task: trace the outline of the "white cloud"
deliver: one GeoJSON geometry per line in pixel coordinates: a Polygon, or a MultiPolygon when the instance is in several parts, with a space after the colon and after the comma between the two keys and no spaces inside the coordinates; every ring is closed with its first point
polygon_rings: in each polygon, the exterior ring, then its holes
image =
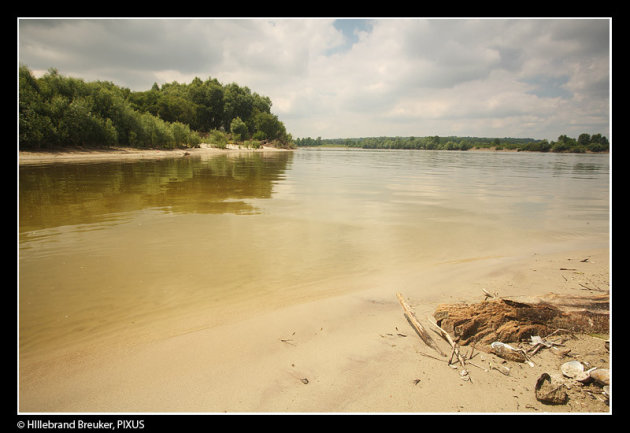
{"type": "Polygon", "coordinates": [[[351,137],[374,135],[447,135],[520,136],[555,139],[560,134],[609,133],[609,20],[524,20],[458,20],[380,19],[358,22],[344,21],[344,26],[335,25],[334,19],[295,19],[93,20],[20,20],[20,60],[36,71],[56,67],[61,73],[91,79],[107,79],[136,90],[149,89],[153,82],[190,81],[195,76],[216,78],[223,83],[235,82],[272,99],[273,109],[294,136],[351,137]]]}

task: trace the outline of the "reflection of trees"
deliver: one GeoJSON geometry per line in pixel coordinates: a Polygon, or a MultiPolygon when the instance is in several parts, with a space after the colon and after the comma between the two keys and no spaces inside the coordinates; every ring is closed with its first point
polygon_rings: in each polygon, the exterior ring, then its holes
{"type": "Polygon", "coordinates": [[[258,210],[246,200],[272,197],[273,182],[281,178],[292,156],[291,152],[253,153],[233,155],[222,155],[208,159],[192,158],[180,158],[127,162],[105,162],[85,164],[56,164],[37,166],[20,166],[19,171],[19,204],[20,232],[66,225],[93,223],[111,219],[113,215],[148,208],[160,208],[170,212],[219,213],[254,213],[258,210]]]}
{"type": "MultiPolygon", "coordinates": [[[[261,158],[255,154],[233,158],[225,156],[211,159],[200,167],[193,168],[191,176],[186,171],[186,177],[176,181],[168,182],[162,190],[162,194],[151,196],[151,206],[168,206],[172,212],[225,213],[251,213],[256,212],[255,208],[243,200],[259,198],[270,198],[272,193],[272,182],[279,178],[279,160],[275,158],[261,158]]],[[[287,165],[285,157],[281,171],[287,165]]]]}

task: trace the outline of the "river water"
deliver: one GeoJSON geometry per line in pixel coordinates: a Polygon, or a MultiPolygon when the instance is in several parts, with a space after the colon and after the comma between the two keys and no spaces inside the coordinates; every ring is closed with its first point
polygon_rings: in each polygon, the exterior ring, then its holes
{"type": "Polygon", "coordinates": [[[301,149],[294,152],[254,152],[153,160],[25,165],[19,166],[19,346],[21,359],[36,358],[45,351],[70,350],[122,340],[160,338],[220,324],[261,311],[380,284],[391,278],[404,285],[418,284],[417,274],[404,271],[456,260],[476,260],[538,249],[577,245],[594,248],[610,245],[610,155],[492,152],[319,149],[301,149]]]}

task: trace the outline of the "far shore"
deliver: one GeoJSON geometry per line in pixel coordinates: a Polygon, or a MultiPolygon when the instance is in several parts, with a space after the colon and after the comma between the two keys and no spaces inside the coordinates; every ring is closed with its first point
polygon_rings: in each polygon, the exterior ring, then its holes
{"type": "MultiPolygon", "coordinates": [[[[430,149],[436,151],[455,152],[453,151],[466,152],[486,152],[509,153],[556,153],[551,151],[547,152],[524,150],[513,148],[511,149],[502,147],[498,148],[494,145],[489,147],[473,147],[465,150],[459,149],[430,149]]],[[[302,146],[297,149],[347,149],[370,150],[397,150],[401,151],[424,150],[430,150],[428,149],[400,148],[400,149],[372,148],[353,147],[342,145],[322,145],[318,146],[302,146]]],[[[586,154],[609,154],[609,151],[601,152],[597,152],[585,151],[586,154]]],[[[564,153],[577,153],[575,152],[561,152],[564,153]]]]}

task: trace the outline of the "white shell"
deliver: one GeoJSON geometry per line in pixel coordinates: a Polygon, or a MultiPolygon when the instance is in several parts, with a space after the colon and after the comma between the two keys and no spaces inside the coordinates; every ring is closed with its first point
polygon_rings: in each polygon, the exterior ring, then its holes
{"type": "Polygon", "coordinates": [[[571,378],[573,378],[584,373],[584,368],[583,364],[578,361],[574,360],[573,361],[569,361],[561,365],[561,370],[564,376],[571,378]]]}
{"type": "Polygon", "coordinates": [[[610,373],[609,369],[599,368],[596,369],[590,372],[590,377],[594,380],[601,385],[610,385],[610,373]]]}

